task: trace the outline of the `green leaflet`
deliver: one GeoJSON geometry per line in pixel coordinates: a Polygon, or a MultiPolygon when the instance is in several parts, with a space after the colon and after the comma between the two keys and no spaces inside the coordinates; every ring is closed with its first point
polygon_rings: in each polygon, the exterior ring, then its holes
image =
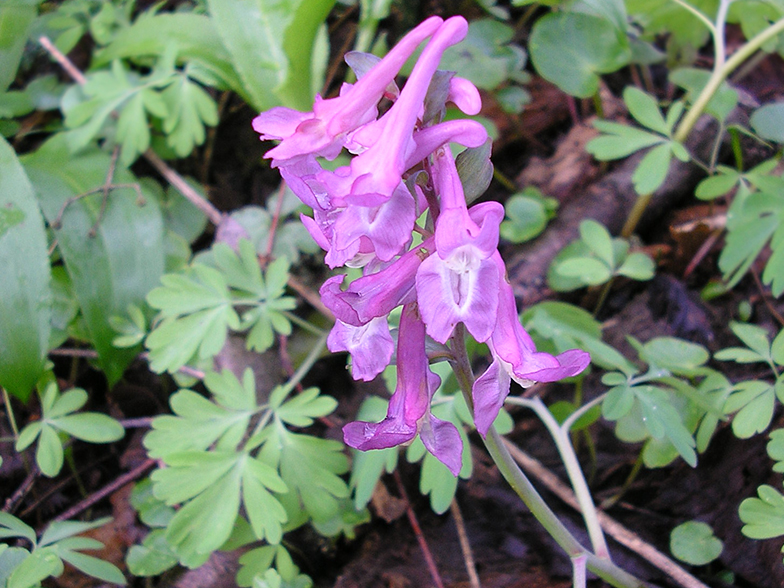
{"type": "Polygon", "coordinates": [[[556,255],[548,271],[548,281],[551,287],[558,291],[568,291],[587,286],[593,286],[605,283],[614,276],[619,275],[642,281],[649,280],[654,276],[655,266],[652,259],[642,252],[628,253],[629,242],[620,238],[612,238],[605,227],[592,219],[586,219],[580,223],[580,239],[569,244],[556,255]]]}
{"type": "Polygon", "coordinates": [[[208,16],[191,13],[180,12],[155,14],[145,13],[137,19],[133,25],[119,32],[106,48],[96,51],[92,64],[93,69],[100,67],[122,58],[139,58],[145,56],[164,56],[173,44],[176,49],[178,60],[195,64],[213,77],[217,86],[234,90],[247,102],[252,103],[249,95],[234,69],[231,58],[216,31],[214,23],[208,16]]]}
{"type": "MultiPolygon", "coordinates": [[[[97,224],[95,237],[89,235],[99,218],[102,194],[94,193],[69,205],[62,218],[62,227],[55,234],[92,342],[99,355],[99,362],[110,383],[114,384],[137,353],[137,349],[118,349],[111,344],[117,334],[108,321],[112,315],[124,315],[129,304],[141,304],[149,291],[158,283],[164,267],[163,222],[156,198],[148,194],[145,206],[138,206],[136,191],[130,188],[119,188],[110,191],[105,213],[97,224]]],[[[39,150],[22,158],[39,198],[42,209],[49,223],[53,223],[66,199],[101,187],[105,183],[110,164],[110,156],[95,149],[73,158],[61,133],[48,140],[39,150]]],[[[117,169],[113,182],[127,184],[137,181],[128,170],[117,169]]]]}
{"type": "Polygon", "coordinates": [[[87,402],[87,393],[81,389],[72,389],[62,394],[58,391],[56,383],[52,382],[47,387],[41,398],[42,418],[30,423],[21,431],[16,443],[16,451],[23,451],[37,439],[36,460],[42,472],[49,477],[55,477],[62,469],[64,451],[62,442],[58,433],[62,432],[82,440],[94,443],[105,443],[117,440],[124,436],[124,428],[115,420],[104,414],[92,412],[75,413],[87,402]]]}
{"type": "Polygon", "coordinates": [[[291,324],[283,313],[294,308],[295,299],[284,295],[288,274],[288,261],[284,257],[270,263],[263,275],[253,245],[245,238],[239,242],[238,254],[224,243],[217,243],[210,253],[216,268],[198,262],[179,273],[166,275],[161,278],[162,286],[151,291],[147,299],[150,306],[159,310],[158,323],[147,338],[146,345],[150,349],[151,367],[155,372],[175,371],[194,358],[204,359],[214,356],[222,347],[229,329],[236,331],[248,330],[247,347],[261,352],[273,345],[275,333],[290,334],[291,324]],[[240,317],[235,310],[235,306],[245,309],[240,317]]]}
{"type": "Polygon", "coordinates": [[[26,400],[43,370],[50,337],[52,310],[51,278],[43,220],[35,199],[33,188],[10,145],[0,137],[0,264],[4,275],[0,283],[0,385],[22,400],[26,400]]]}

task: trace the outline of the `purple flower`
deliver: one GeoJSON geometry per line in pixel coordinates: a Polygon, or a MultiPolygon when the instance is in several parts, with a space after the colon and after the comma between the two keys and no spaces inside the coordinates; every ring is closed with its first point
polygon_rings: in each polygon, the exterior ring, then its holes
{"type": "Polygon", "coordinates": [[[357,327],[337,320],[327,340],[327,346],[331,352],[348,351],[352,358],[352,378],[370,381],[383,371],[389,363],[394,351],[394,342],[390,334],[387,317],[378,317],[369,321],[366,325],[357,327]]]}
{"type": "Polygon", "coordinates": [[[410,443],[418,433],[428,451],[443,463],[456,477],[461,468],[462,442],[458,432],[452,423],[438,419],[430,414],[430,401],[440,382],[440,378],[429,370],[425,347],[425,327],[417,313],[416,304],[405,305],[401,317],[398,341],[397,362],[398,379],[396,389],[390,400],[386,418],[378,423],[356,421],[343,426],[345,444],[360,450],[382,449],[410,443]]]}
{"type": "Polygon", "coordinates": [[[346,291],[342,291],[340,287],[345,276],[340,275],[330,278],[321,286],[320,293],[324,304],[334,313],[337,318],[345,323],[356,326],[363,326],[374,318],[386,316],[397,306],[415,301],[415,276],[422,259],[433,246],[435,238],[430,238],[420,246],[406,253],[387,267],[376,273],[366,275],[352,282],[346,291]]]}
{"type": "Polygon", "coordinates": [[[339,168],[334,171],[322,171],[318,177],[333,197],[335,205],[357,204],[364,206],[377,206],[388,200],[400,183],[403,173],[413,165],[410,155],[417,150],[413,136],[429,85],[444,51],[464,38],[467,31],[467,22],[461,17],[452,17],[443,23],[433,35],[418,60],[398,99],[386,114],[376,122],[371,124],[368,131],[361,130],[366,136],[362,141],[369,147],[352,160],[349,166],[339,168]]]}
{"type": "Polygon", "coordinates": [[[344,85],[338,98],[326,99],[316,96],[313,111],[304,113],[285,107],[276,107],[260,114],[253,121],[253,129],[260,133],[262,140],[274,139],[281,140],[280,144],[266,153],[264,158],[273,158],[273,166],[284,165],[290,160],[312,153],[333,160],[343,148],[346,134],[363,125],[376,119],[378,103],[402,66],[421,42],[438,30],[444,21],[439,17],[430,17],[410,32],[374,67],[353,85],[344,85]]]}
{"type": "MultiPolygon", "coordinates": [[[[537,351],[532,340],[519,321],[514,295],[511,286],[506,280],[502,278],[496,325],[488,344],[493,356],[493,361],[486,371],[475,381],[472,392],[474,407],[474,417],[477,430],[484,436],[495,419],[509,391],[512,378],[522,386],[529,386],[535,382],[550,382],[577,375],[585,369],[590,361],[589,353],[579,350],[569,350],[557,356],[537,351]]],[[[503,261],[498,253],[493,257],[501,272],[505,271],[503,261]]]]}
{"type": "Polygon", "coordinates": [[[504,216],[503,206],[494,202],[484,203],[467,210],[461,184],[449,148],[438,149],[432,168],[436,193],[440,196],[442,209],[436,223],[435,235],[436,253],[423,261],[417,273],[417,297],[428,334],[442,344],[450,337],[456,324],[463,322],[468,330],[478,341],[483,342],[489,338],[496,324],[499,284],[502,274],[491,257],[497,250],[500,223],[504,216]]]}

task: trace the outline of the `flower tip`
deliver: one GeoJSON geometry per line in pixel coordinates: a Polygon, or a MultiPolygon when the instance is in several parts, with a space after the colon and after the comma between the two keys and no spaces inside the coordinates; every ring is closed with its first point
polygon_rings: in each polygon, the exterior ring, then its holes
{"type": "Polygon", "coordinates": [[[450,80],[448,100],[453,103],[464,113],[468,115],[475,115],[479,113],[482,107],[481,97],[478,90],[474,84],[467,79],[456,76],[450,80]]]}

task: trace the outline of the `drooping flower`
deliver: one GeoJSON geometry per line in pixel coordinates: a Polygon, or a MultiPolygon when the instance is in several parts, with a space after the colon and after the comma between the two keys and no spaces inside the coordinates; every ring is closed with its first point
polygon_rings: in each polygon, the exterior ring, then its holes
{"type": "MultiPolygon", "coordinates": [[[[536,382],[551,382],[577,375],[585,369],[590,361],[589,353],[579,350],[570,350],[556,356],[546,353],[537,351],[533,341],[520,322],[511,285],[503,278],[500,284],[499,303],[496,324],[488,343],[493,357],[492,363],[482,375],[475,381],[472,392],[474,408],[474,419],[478,431],[484,436],[497,416],[500,409],[509,393],[512,379],[523,386],[529,386],[536,382]]],[[[496,253],[493,257],[501,272],[506,270],[500,255],[496,253]]]]}
{"type": "Polygon", "coordinates": [[[360,450],[381,449],[411,443],[418,433],[427,450],[443,463],[456,477],[461,469],[462,443],[459,433],[452,423],[438,419],[430,413],[430,400],[440,384],[440,378],[429,370],[427,356],[425,352],[425,327],[417,313],[416,304],[406,304],[401,315],[397,353],[397,387],[390,400],[386,418],[378,423],[356,421],[343,426],[345,444],[360,450]]]}
{"type": "Polygon", "coordinates": [[[441,211],[436,223],[435,235],[436,253],[423,261],[417,273],[417,297],[428,334],[438,342],[445,343],[458,323],[462,322],[477,341],[484,342],[489,338],[495,325],[498,305],[498,285],[502,275],[491,257],[497,250],[500,223],[504,216],[503,206],[494,202],[484,203],[473,207],[470,214],[467,208],[462,188],[452,155],[448,148],[440,148],[436,153],[432,167],[436,190],[441,199],[441,211]]]}

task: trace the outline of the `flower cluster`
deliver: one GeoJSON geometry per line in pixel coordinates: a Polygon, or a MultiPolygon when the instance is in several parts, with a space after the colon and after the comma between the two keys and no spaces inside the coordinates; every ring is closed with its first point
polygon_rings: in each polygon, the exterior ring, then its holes
{"type": "Polygon", "coordinates": [[[399,377],[385,419],[378,423],[352,422],[344,427],[345,443],[360,450],[379,449],[409,443],[419,434],[426,448],[456,475],[460,470],[462,446],[456,427],[431,415],[430,401],[440,381],[430,370],[426,349],[427,337],[445,345],[460,322],[477,341],[487,343],[494,357],[491,365],[472,388],[476,429],[484,436],[497,415],[513,379],[522,385],[556,380],[582,372],[589,360],[587,353],[575,350],[556,356],[538,352],[520,323],[514,297],[498,247],[499,226],[505,212],[498,202],[485,202],[468,208],[449,142],[475,149],[488,140],[484,126],[472,120],[442,121],[447,101],[471,116],[482,108],[478,90],[467,80],[436,69],[444,51],[464,39],[468,26],[464,19],[431,17],[412,30],[381,60],[365,55],[346,56],[358,75],[357,83],[344,85],[336,98],[316,98],[312,113],[281,107],[262,113],[252,123],[261,138],[281,141],[265,155],[300,199],[313,209],[313,217],[302,216],[306,229],[326,252],[325,261],[330,267],[363,267],[363,276],[344,288],[342,274],[326,280],[320,291],[323,301],[337,319],[328,339],[330,351],[348,351],[352,357],[352,374],[355,379],[372,380],[395,358],[399,377]],[[399,90],[394,81],[405,61],[427,40],[404,87],[399,90]],[[354,155],[349,165],[332,170],[322,168],[321,160],[334,160],[344,149],[354,155]],[[396,344],[389,330],[388,313],[403,306],[396,344]],[[430,213],[424,227],[416,223],[424,211],[430,213]],[[415,246],[414,233],[421,235],[421,242],[415,246]]]}

